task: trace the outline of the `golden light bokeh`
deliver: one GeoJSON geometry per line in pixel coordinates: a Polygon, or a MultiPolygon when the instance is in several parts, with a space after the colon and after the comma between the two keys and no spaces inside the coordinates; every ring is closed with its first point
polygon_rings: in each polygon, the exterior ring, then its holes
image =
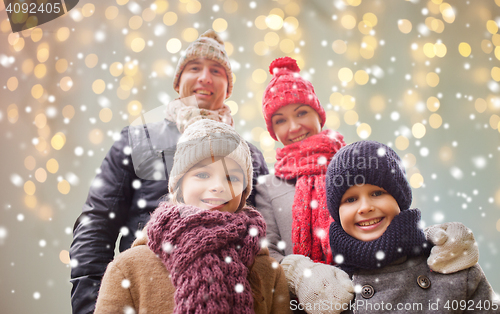
{"type": "Polygon", "coordinates": [[[54,149],[59,150],[65,145],[66,141],[66,137],[62,132],[58,132],[53,136],[51,140],[51,144],[54,149]]]}
{"type": "Polygon", "coordinates": [[[67,70],[68,66],[68,63],[66,59],[60,59],[56,61],[55,68],[58,73],[63,73],[67,70]]]}
{"type": "Polygon", "coordinates": [[[261,148],[264,152],[266,151],[273,150],[275,146],[276,142],[270,135],[268,132],[262,132],[259,139],[261,148]]]}
{"type": "Polygon", "coordinates": [[[68,251],[66,250],[61,250],[59,254],[59,258],[62,263],[68,265],[69,265],[71,260],[70,261],[70,256],[68,251]]]}
{"type": "Polygon", "coordinates": [[[21,68],[24,74],[28,74],[32,72],[34,67],[34,63],[32,59],[27,59],[25,60],[24,60],[21,68]]]}
{"type": "Polygon", "coordinates": [[[341,81],[346,83],[350,82],[353,78],[353,74],[352,70],[346,67],[344,67],[340,69],[338,73],[338,77],[340,80],[341,81]]]}
{"type": "Polygon", "coordinates": [[[182,44],[180,40],[176,38],[173,38],[169,39],[166,45],[166,48],[168,52],[172,53],[176,53],[180,51],[182,47],[182,44]]]}
{"type": "Polygon", "coordinates": [[[92,85],[92,89],[95,94],[102,94],[104,91],[106,86],[105,82],[101,79],[98,79],[94,81],[92,85]]]}
{"type": "Polygon", "coordinates": [[[82,8],[82,15],[85,17],[89,17],[93,15],[95,11],[95,7],[94,4],[90,3],[86,3],[82,8]]]}
{"type": "Polygon", "coordinates": [[[147,22],[151,22],[156,16],[156,12],[150,8],[147,8],[143,10],[142,15],[143,20],[147,22]]]}
{"type": "Polygon", "coordinates": [[[424,180],[423,176],[419,173],[414,173],[410,178],[410,184],[412,188],[419,188],[424,184],[424,180]]]}
{"type": "Polygon", "coordinates": [[[95,54],[90,54],[85,57],[85,63],[88,68],[93,68],[97,65],[98,61],[98,56],[95,54]]]}
{"type": "Polygon", "coordinates": [[[139,37],[140,38],[137,38],[133,39],[131,43],[131,47],[132,51],[137,52],[141,52],[145,47],[145,43],[144,39],[139,37]]]}
{"type": "Polygon", "coordinates": [[[70,34],[70,31],[68,27],[63,27],[59,28],[56,34],[57,39],[61,42],[65,41],[69,38],[70,34]]]}
{"type": "Polygon", "coordinates": [[[201,3],[198,1],[196,0],[192,0],[187,3],[186,8],[187,12],[191,14],[195,14],[199,12],[201,8],[201,3]]]}
{"type": "Polygon", "coordinates": [[[15,91],[17,89],[18,85],[18,79],[15,77],[10,77],[7,81],[7,88],[11,91],[15,91]]]}
{"type": "Polygon", "coordinates": [[[378,19],[376,15],[372,13],[368,12],[363,15],[363,21],[368,25],[372,27],[374,27],[377,25],[378,21],[378,19]]]}
{"type": "Polygon", "coordinates": [[[353,96],[349,95],[343,95],[341,101],[341,105],[343,109],[348,110],[353,109],[355,106],[355,99],[353,96]]]}
{"type": "Polygon", "coordinates": [[[73,106],[71,105],[67,105],[63,108],[62,113],[63,117],[67,119],[72,119],[75,114],[75,110],[73,106]]]}
{"type": "Polygon", "coordinates": [[[130,18],[128,23],[129,27],[133,30],[137,30],[138,29],[142,26],[143,22],[143,20],[141,16],[139,16],[135,15],[130,18]]]}
{"type": "Polygon", "coordinates": [[[265,19],[266,26],[273,30],[278,30],[282,28],[284,23],[282,17],[278,15],[274,14],[269,14],[265,19]]]}
{"type": "Polygon", "coordinates": [[[435,113],[429,117],[429,124],[432,128],[436,129],[440,127],[441,126],[443,121],[441,116],[439,114],[435,113]]]}
{"type": "Polygon", "coordinates": [[[436,87],[439,83],[439,76],[437,73],[433,72],[429,72],[426,76],[426,83],[431,87],[436,87]]]}
{"type": "Polygon", "coordinates": [[[498,31],[498,27],[497,23],[493,20],[488,20],[486,23],[486,28],[488,32],[492,34],[496,34],[498,31]]]}
{"type": "Polygon", "coordinates": [[[36,127],[40,129],[45,127],[47,123],[47,118],[45,114],[44,113],[40,113],[36,115],[34,120],[36,127]]]}
{"type": "Polygon", "coordinates": [[[280,42],[280,38],[278,34],[274,32],[268,32],[264,37],[264,42],[269,46],[276,46],[280,42]]]}
{"type": "Polygon", "coordinates": [[[111,109],[107,108],[102,108],[99,113],[99,117],[102,122],[106,123],[110,121],[111,121],[113,114],[111,109]]]}
{"type": "Polygon", "coordinates": [[[134,101],[130,101],[127,107],[127,110],[130,115],[135,116],[139,115],[140,114],[142,110],[142,103],[136,100],[132,100],[134,101]]]}
{"type": "Polygon", "coordinates": [[[108,20],[112,20],[116,18],[117,17],[119,13],[119,9],[115,6],[109,6],[105,11],[105,16],[108,20]]]}
{"type": "Polygon", "coordinates": [[[254,82],[260,84],[264,83],[267,79],[267,73],[265,70],[261,69],[255,69],[252,74],[252,78],[254,82]]]}
{"type": "Polygon", "coordinates": [[[329,98],[330,103],[335,106],[336,105],[341,105],[342,103],[343,96],[342,94],[338,92],[335,92],[331,94],[329,98]]]}
{"type": "Polygon", "coordinates": [[[395,143],[396,148],[402,151],[407,149],[409,145],[409,139],[406,137],[401,135],[396,138],[395,143]]]}
{"type": "Polygon", "coordinates": [[[164,14],[163,19],[163,23],[168,26],[170,26],[174,25],[177,21],[178,18],[176,13],[174,12],[168,12],[164,14]]]}
{"type": "Polygon", "coordinates": [[[355,82],[360,85],[365,85],[369,80],[369,75],[365,72],[367,71],[361,70],[357,70],[354,76],[354,78],[355,82]]]}
{"type": "Polygon", "coordinates": [[[325,124],[328,129],[335,130],[339,129],[341,122],[338,113],[337,113],[333,111],[327,111],[326,114],[326,122],[325,124]]]}
{"type": "Polygon", "coordinates": [[[60,193],[65,195],[69,193],[71,188],[69,182],[65,180],[61,180],[63,181],[58,182],[57,186],[58,190],[60,193]]]}
{"type": "Polygon", "coordinates": [[[370,107],[372,111],[377,113],[381,112],[385,109],[386,105],[385,97],[382,95],[376,95],[370,98],[370,107]]]}
{"type": "Polygon", "coordinates": [[[35,172],[35,178],[38,182],[43,183],[46,181],[47,177],[47,172],[42,168],[38,168],[35,172]]]}
{"type": "Polygon", "coordinates": [[[295,44],[293,41],[293,40],[287,38],[282,40],[281,41],[279,45],[281,51],[287,54],[292,53],[295,48],[295,44]]]}
{"type": "Polygon", "coordinates": [[[357,123],[359,119],[359,117],[356,111],[352,110],[348,110],[344,115],[344,121],[349,125],[353,125],[357,123]]]}
{"type": "Polygon", "coordinates": [[[32,98],[38,99],[43,96],[44,90],[44,89],[41,84],[37,84],[33,86],[31,90],[31,95],[34,97],[32,98]]]}
{"type": "Polygon", "coordinates": [[[471,48],[469,44],[465,42],[463,42],[459,44],[459,52],[463,57],[467,57],[470,56],[471,52],[471,48]]]}
{"type": "Polygon", "coordinates": [[[63,91],[67,91],[71,89],[73,85],[73,82],[71,78],[72,77],[66,76],[62,78],[61,77],[60,83],[60,87],[63,91]]]}
{"type": "Polygon", "coordinates": [[[27,156],[24,160],[24,165],[26,169],[31,171],[32,170],[36,167],[36,159],[32,156],[27,156]]]}
{"type": "Polygon", "coordinates": [[[416,165],[416,158],[413,154],[409,153],[408,153],[403,156],[402,160],[405,168],[410,168],[416,165]]]}
{"type": "Polygon", "coordinates": [[[287,15],[296,16],[299,14],[301,9],[298,3],[292,2],[290,3],[288,3],[285,7],[285,11],[287,15]]]}
{"type": "Polygon", "coordinates": [[[115,77],[116,77],[120,76],[123,72],[124,68],[122,63],[118,62],[115,62],[111,64],[109,68],[110,74],[115,77]]]}
{"type": "Polygon", "coordinates": [[[226,101],[225,103],[229,108],[232,116],[236,115],[238,111],[238,105],[235,101],[229,100],[230,101],[226,101]]]}
{"type": "Polygon", "coordinates": [[[31,209],[35,208],[37,205],[37,198],[33,195],[25,195],[24,200],[25,206],[31,209]]]}
{"type": "Polygon", "coordinates": [[[103,133],[100,129],[97,128],[90,131],[88,136],[89,140],[91,143],[96,145],[101,143],[102,142],[104,138],[104,134],[103,133]]]}
{"type": "Polygon", "coordinates": [[[398,26],[399,30],[403,33],[406,34],[410,33],[412,29],[412,25],[411,21],[410,21],[406,19],[402,19],[398,20],[398,26]]]}
{"type": "Polygon", "coordinates": [[[357,132],[358,136],[362,139],[367,139],[371,134],[372,129],[371,128],[367,123],[361,123],[357,128],[357,132]]]}
{"type": "Polygon", "coordinates": [[[185,28],[187,29],[183,30],[182,35],[183,40],[187,41],[188,42],[192,42],[196,40],[199,36],[198,31],[194,28],[185,28]]]}
{"type": "Polygon", "coordinates": [[[493,67],[491,70],[491,75],[492,79],[498,82],[499,80],[500,82],[500,68],[498,67],[493,67]]]}
{"type": "Polygon", "coordinates": [[[260,30],[264,30],[268,28],[267,25],[266,20],[266,16],[264,15],[260,15],[255,19],[254,23],[256,27],[260,30]]]}
{"type": "Polygon", "coordinates": [[[356,27],[357,22],[355,17],[349,14],[345,14],[341,19],[341,24],[344,28],[348,29],[352,29],[355,27],[356,27]]]}
{"type": "Polygon", "coordinates": [[[335,40],[332,44],[332,48],[334,52],[338,54],[342,54],[346,52],[347,50],[347,45],[345,41],[341,40],[335,40]]]}
{"type": "Polygon", "coordinates": [[[481,42],[481,48],[484,53],[488,54],[492,52],[493,50],[493,46],[491,41],[486,39],[483,39],[481,42]]]}
{"type": "Polygon", "coordinates": [[[412,127],[412,133],[415,138],[419,139],[425,136],[426,132],[426,127],[421,123],[415,123],[412,127]]]}
{"type": "Polygon", "coordinates": [[[477,98],[475,102],[475,108],[477,112],[482,113],[487,109],[487,104],[486,100],[485,100],[481,98],[477,98]]]}
{"type": "Polygon", "coordinates": [[[57,172],[59,169],[59,164],[56,159],[52,158],[46,162],[46,168],[48,172],[53,174],[57,172]]]}
{"type": "Polygon", "coordinates": [[[440,103],[439,99],[433,96],[432,96],[428,98],[426,103],[427,105],[428,110],[432,112],[436,112],[439,108],[440,107],[440,103]]]}
{"type": "Polygon", "coordinates": [[[29,180],[25,182],[23,187],[26,194],[29,195],[34,195],[34,194],[36,191],[36,187],[34,183],[30,180],[29,180]]]}
{"type": "Polygon", "coordinates": [[[217,18],[212,24],[212,27],[214,31],[219,32],[223,32],[227,29],[228,25],[227,21],[225,19],[221,18],[217,18]]]}
{"type": "Polygon", "coordinates": [[[490,127],[495,130],[498,129],[498,125],[500,121],[500,117],[498,115],[494,114],[490,117],[489,121],[490,127]]]}
{"type": "Polygon", "coordinates": [[[37,55],[37,60],[42,63],[44,63],[49,57],[49,49],[45,48],[42,48],[38,50],[37,55]]]}
{"type": "Polygon", "coordinates": [[[265,55],[269,52],[269,48],[267,44],[263,41],[259,41],[255,43],[254,47],[254,51],[257,55],[261,56],[265,55]]]}

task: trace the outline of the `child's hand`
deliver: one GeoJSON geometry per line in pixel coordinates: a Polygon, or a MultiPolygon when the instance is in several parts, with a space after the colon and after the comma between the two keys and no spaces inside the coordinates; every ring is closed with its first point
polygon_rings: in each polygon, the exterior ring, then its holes
{"type": "Polygon", "coordinates": [[[296,255],[292,254],[285,257],[281,263],[285,273],[290,291],[298,297],[299,302],[303,304],[309,314],[326,313],[336,314],[342,312],[342,304],[344,304],[344,310],[349,308],[349,301],[354,298],[354,290],[352,282],[347,273],[336,267],[319,263],[315,263],[307,257],[300,255],[296,255]],[[335,304],[340,304],[336,308],[335,304]],[[307,310],[311,308],[314,310],[307,310]]]}
{"type": "Polygon", "coordinates": [[[429,267],[434,271],[445,274],[452,273],[469,268],[478,262],[479,254],[478,247],[471,230],[461,223],[457,222],[452,222],[439,225],[430,226],[424,230],[425,234],[427,240],[435,245],[432,249],[429,257],[427,261],[429,267]]]}

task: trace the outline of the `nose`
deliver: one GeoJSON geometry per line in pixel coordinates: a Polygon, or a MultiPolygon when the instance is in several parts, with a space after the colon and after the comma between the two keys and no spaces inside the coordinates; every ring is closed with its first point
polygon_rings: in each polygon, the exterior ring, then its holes
{"type": "Polygon", "coordinates": [[[290,121],[290,125],[289,132],[298,132],[296,131],[300,130],[301,124],[296,121],[294,120],[296,119],[291,119],[290,121]]]}
{"type": "Polygon", "coordinates": [[[212,82],[212,75],[210,71],[210,68],[206,66],[205,65],[199,75],[198,80],[199,81],[206,84],[211,84],[212,82]]]}
{"type": "Polygon", "coordinates": [[[362,197],[359,199],[359,203],[358,214],[360,215],[364,215],[370,212],[374,211],[374,207],[370,200],[366,197],[362,197]]]}

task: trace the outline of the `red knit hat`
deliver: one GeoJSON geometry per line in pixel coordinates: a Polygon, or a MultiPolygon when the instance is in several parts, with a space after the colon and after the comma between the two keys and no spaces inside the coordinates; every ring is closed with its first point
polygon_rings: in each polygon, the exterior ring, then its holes
{"type": "Polygon", "coordinates": [[[263,98],[263,102],[262,109],[268,130],[272,138],[278,141],[273,129],[272,122],[272,115],[280,108],[289,104],[303,104],[308,105],[318,113],[321,121],[321,127],[325,125],[326,114],[316,95],[312,84],[308,81],[302,78],[299,74],[300,69],[295,60],[289,57],[282,57],[274,60],[269,66],[269,70],[273,77],[266,88],[263,98]]]}

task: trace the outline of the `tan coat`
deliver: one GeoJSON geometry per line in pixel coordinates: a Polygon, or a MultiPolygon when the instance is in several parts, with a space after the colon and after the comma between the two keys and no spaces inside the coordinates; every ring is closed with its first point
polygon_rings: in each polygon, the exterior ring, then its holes
{"type": "MultiPolygon", "coordinates": [[[[128,313],[127,308],[135,310],[135,314],[172,313],[175,305],[174,298],[175,289],[170,279],[169,272],[159,258],[145,245],[147,240],[143,238],[135,242],[131,248],[123,252],[112,262],[108,266],[103,278],[98,297],[95,313],[128,313]]],[[[254,289],[255,284],[251,283],[254,300],[254,309],[256,314],[273,313],[279,314],[284,313],[291,313],[288,289],[282,267],[274,259],[270,257],[268,249],[264,247],[257,255],[252,268],[260,277],[260,289],[254,289]]]]}

